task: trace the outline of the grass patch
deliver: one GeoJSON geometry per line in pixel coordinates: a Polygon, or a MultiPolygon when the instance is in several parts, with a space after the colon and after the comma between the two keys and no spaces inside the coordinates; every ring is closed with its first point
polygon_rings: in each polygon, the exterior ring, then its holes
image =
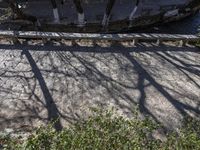
{"type": "Polygon", "coordinates": [[[183,127],[178,132],[173,132],[165,134],[166,140],[163,141],[159,139],[154,138],[152,133],[162,127],[147,118],[143,120],[139,119],[137,113],[133,119],[127,119],[121,116],[117,116],[113,111],[95,111],[94,115],[83,121],[78,122],[69,127],[62,130],[63,131],[58,132],[54,130],[52,125],[48,125],[47,127],[41,127],[37,129],[34,133],[25,140],[15,139],[10,138],[9,136],[0,138],[0,142],[4,147],[4,149],[13,150],[68,150],[72,149],[91,150],[95,149],[98,150],[124,150],[128,149],[135,150],[157,149],[162,150],[186,149],[191,150],[191,149],[200,150],[200,121],[190,118],[185,119],[183,123],[183,127]]]}

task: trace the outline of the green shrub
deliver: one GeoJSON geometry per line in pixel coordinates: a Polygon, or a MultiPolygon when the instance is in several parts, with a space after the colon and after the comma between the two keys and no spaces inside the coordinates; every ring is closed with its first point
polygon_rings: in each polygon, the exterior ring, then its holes
{"type": "Polygon", "coordinates": [[[168,140],[165,144],[165,148],[168,149],[172,149],[195,150],[200,150],[200,121],[192,118],[191,117],[186,117],[183,123],[183,127],[179,130],[178,136],[176,133],[172,133],[168,136],[168,140]]]}
{"type": "Polygon", "coordinates": [[[18,149],[21,150],[68,150],[73,149],[80,150],[119,150],[128,149],[132,150],[153,149],[167,150],[182,149],[200,149],[200,121],[189,118],[185,120],[183,128],[180,129],[178,134],[174,132],[166,135],[167,139],[166,141],[162,141],[152,138],[151,133],[160,127],[147,118],[143,120],[139,119],[137,115],[131,119],[125,119],[124,117],[118,116],[110,111],[96,111],[94,115],[83,121],[78,122],[75,124],[58,132],[54,130],[52,125],[45,127],[41,127],[26,140],[22,141],[8,138],[8,139],[4,141],[5,149],[14,150],[18,149]]]}

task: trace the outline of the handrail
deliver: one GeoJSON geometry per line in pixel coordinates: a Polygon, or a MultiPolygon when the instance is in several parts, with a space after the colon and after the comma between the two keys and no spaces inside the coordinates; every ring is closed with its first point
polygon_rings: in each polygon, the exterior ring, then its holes
{"type": "Polygon", "coordinates": [[[82,39],[95,40],[102,40],[117,41],[136,40],[152,40],[171,41],[175,41],[179,40],[186,41],[191,41],[195,42],[196,41],[200,41],[200,36],[198,35],[192,35],[172,34],[163,34],[139,33],[119,34],[103,34],[83,33],[74,33],[54,32],[50,32],[30,31],[16,31],[0,30],[0,37],[17,38],[37,39],[57,39],[76,40],[82,39]]]}

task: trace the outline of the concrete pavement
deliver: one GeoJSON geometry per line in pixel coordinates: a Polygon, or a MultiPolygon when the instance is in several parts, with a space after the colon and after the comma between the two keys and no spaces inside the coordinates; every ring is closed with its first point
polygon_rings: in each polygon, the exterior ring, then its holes
{"type": "Polygon", "coordinates": [[[198,117],[200,113],[200,53],[199,48],[193,47],[178,47],[173,44],[167,43],[167,45],[157,46],[150,44],[144,43],[137,47],[132,47],[127,43],[123,43],[125,46],[110,46],[109,43],[99,43],[100,46],[94,46],[87,41],[78,42],[81,45],[90,45],[90,47],[70,46],[66,46],[66,44],[70,45],[70,42],[50,42],[44,45],[41,41],[30,41],[23,45],[12,45],[7,40],[1,41],[5,45],[0,45],[0,129],[11,128],[16,128],[26,126],[34,127],[46,123],[55,118],[60,117],[56,126],[58,128],[65,126],[90,114],[89,107],[95,107],[106,108],[114,107],[126,117],[131,117],[136,105],[138,105],[139,110],[142,114],[151,116],[155,121],[162,122],[168,129],[175,128],[180,125],[180,120],[187,114],[198,117]]]}

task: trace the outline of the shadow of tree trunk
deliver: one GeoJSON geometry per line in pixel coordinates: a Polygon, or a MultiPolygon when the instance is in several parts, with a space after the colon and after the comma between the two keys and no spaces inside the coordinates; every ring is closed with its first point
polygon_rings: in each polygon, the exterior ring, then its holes
{"type": "MultiPolygon", "coordinates": [[[[200,111],[196,109],[191,106],[178,101],[165,90],[162,85],[159,84],[137,61],[138,60],[135,60],[133,56],[127,51],[122,54],[133,64],[135,69],[139,74],[140,76],[142,75],[143,77],[139,79],[141,80],[142,78],[142,81],[137,81],[141,84],[143,84],[143,81],[145,79],[158,91],[176,108],[183,116],[187,115],[187,114],[186,110],[191,111],[199,115],[200,111]]],[[[141,106],[144,110],[145,111],[147,109],[144,109],[144,104],[142,104],[146,101],[144,99],[145,97],[144,92],[143,85],[139,85],[139,89],[141,94],[142,94],[140,100],[139,105],[140,103],[140,108],[141,106]]],[[[148,113],[147,111],[146,113],[148,113]]]]}
{"type": "Polygon", "coordinates": [[[41,72],[32,56],[28,50],[24,49],[23,48],[22,55],[23,55],[27,58],[28,62],[29,62],[35,77],[38,81],[44,97],[46,104],[46,106],[45,106],[48,112],[48,121],[52,122],[52,120],[54,124],[54,128],[58,131],[62,129],[62,126],[60,120],[59,111],[51,95],[47,86],[44,78],[43,77],[41,72]]]}

